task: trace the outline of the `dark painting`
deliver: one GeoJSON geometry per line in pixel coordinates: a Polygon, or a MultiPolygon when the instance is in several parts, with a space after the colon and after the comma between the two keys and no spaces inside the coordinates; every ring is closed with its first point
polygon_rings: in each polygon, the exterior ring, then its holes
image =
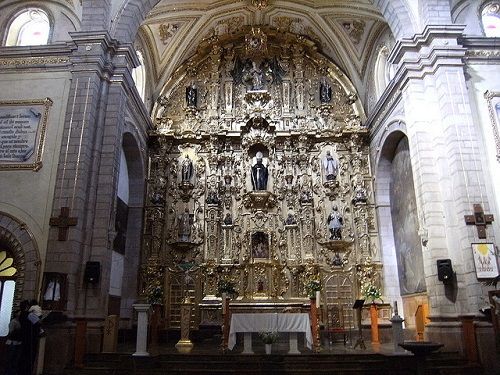
{"type": "Polygon", "coordinates": [[[418,219],[413,176],[410,160],[408,141],[405,136],[397,146],[392,164],[390,191],[391,203],[391,212],[397,260],[400,289],[401,295],[407,295],[426,291],[423,263],[422,248],[420,237],[418,233],[418,219]]]}
{"type": "Polygon", "coordinates": [[[113,244],[113,250],[121,254],[125,254],[126,233],[127,229],[128,215],[128,207],[126,203],[121,199],[117,196],[117,209],[115,221],[115,227],[116,235],[113,244]]]}
{"type": "Polygon", "coordinates": [[[251,242],[252,254],[253,258],[269,258],[269,237],[267,233],[263,232],[254,232],[251,237],[251,242]]]}

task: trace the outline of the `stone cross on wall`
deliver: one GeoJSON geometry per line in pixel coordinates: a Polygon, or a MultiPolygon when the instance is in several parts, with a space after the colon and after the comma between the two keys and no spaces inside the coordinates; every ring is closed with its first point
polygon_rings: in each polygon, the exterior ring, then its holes
{"type": "Polygon", "coordinates": [[[52,217],[49,222],[50,226],[54,226],[59,228],[58,241],[66,241],[67,239],[68,230],[70,226],[76,226],[79,220],[75,217],[69,217],[69,207],[61,207],[60,213],[58,217],[52,217]]]}
{"type": "Polygon", "coordinates": [[[467,225],[475,225],[477,229],[478,234],[478,238],[482,239],[486,239],[486,225],[491,224],[494,220],[494,216],[491,214],[485,214],[481,204],[473,204],[473,211],[474,211],[473,215],[465,215],[464,217],[467,225]]]}

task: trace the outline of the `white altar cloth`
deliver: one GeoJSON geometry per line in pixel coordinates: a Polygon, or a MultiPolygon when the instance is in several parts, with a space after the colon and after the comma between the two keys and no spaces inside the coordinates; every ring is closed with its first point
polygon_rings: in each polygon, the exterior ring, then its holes
{"type": "Polygon", "coordinates": [[[306,346],[312,350],[312,336],[309,315],[308,313],[233,313],[231,317],[230,329],[228,343],[228,347],[231,351],[236,343],[236,333],[239,332],[296,332],[305,332],[306,346]]]}

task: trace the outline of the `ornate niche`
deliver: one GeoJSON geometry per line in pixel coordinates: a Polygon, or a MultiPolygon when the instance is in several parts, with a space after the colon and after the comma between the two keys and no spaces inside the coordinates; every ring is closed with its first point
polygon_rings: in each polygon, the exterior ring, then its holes
{"type": "Polygon", "coordinates": [[[365,117],[354,87],[341,70],[325,58],[315,44],[305,37],[264,27],[258,29],[244,28],[240,33],[221,35],[201,43],[195,56],[177,71],[163,90],[154,108],[155,128],[150,134],[151,159],[147,189],[151,200],[146,212],[143,253],[146,264],[152,252],[164,267],[167,281],[170,271],[187,261],[202,271],[192,275],[204,281],[192,283],[202,289],[192,294],[197,307],[218,303],[216,286],[222,280],[231,280],[240,299],[260,299],[305,300],[307,295],[303,285],[312,275],[325,281],[334,274],[340,280],[349,280],[349,289],[342,291],[343,284],[337,283],[335,291],[328,294],[330,302],[343,293],[344,305],[358,297],[359,282],[355,266],[368,258],[371,263],[378,263],[378,242],[366,137],[367,131],[362,124],[365,117]],[[185,232],[179,228],[185,222],[185,232]],[[332,219],[333,210],[339,215],[332,219]],[[251,44],[256,37],[260,43],[251,44]]]}

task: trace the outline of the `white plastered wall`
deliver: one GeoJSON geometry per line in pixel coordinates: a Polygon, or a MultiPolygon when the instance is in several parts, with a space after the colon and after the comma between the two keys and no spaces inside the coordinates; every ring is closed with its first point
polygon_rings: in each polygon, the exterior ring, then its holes
{"type": "MultiPolygon", "coordinates": [[[[490,211],[500,213],[500,162],[496,158],[497,153],[493,131],[493,126],[488,107],[488,102],[484,95],[487,91],[499,93],[500,97],[500,65],[471,64],[467,66],[468,79],[467,83],[469,91],[472,110],[477,113],[476,118],[481,129],[483,137],[482,141],[484,153],[482,155],[487,166],[488,175],[485,177],[490,180],[486,182],[487,195],[494,198],[489,201],[494,203],[495,207],[489,207],[490,211]]],[[[500,232],[497,217],[493,224],[492,227],[495,238],[500,238],[500,232]]],[[[500,119],[496,118],[496,127],[500,133],[500,128],[498,127],[500,119]]]]}
{"type": "Polygon", "coordinates": [[[24,100],[50,98],[53,102],[48,115],[44,148],[42,158],[43,167],[38,171],[26,170],[0,171],[0,211],[10,214],[27,225],[32,232],[39,247],[41,261],[45,262],[46,249],[49,230],[49,220],[51,216],[55,187],[56,176],[59,159],[61,140],[70,83],[70,72],[34,73],[26,72],[22,74],[0,74],[0,101],[9,100],[24,100]]]}

